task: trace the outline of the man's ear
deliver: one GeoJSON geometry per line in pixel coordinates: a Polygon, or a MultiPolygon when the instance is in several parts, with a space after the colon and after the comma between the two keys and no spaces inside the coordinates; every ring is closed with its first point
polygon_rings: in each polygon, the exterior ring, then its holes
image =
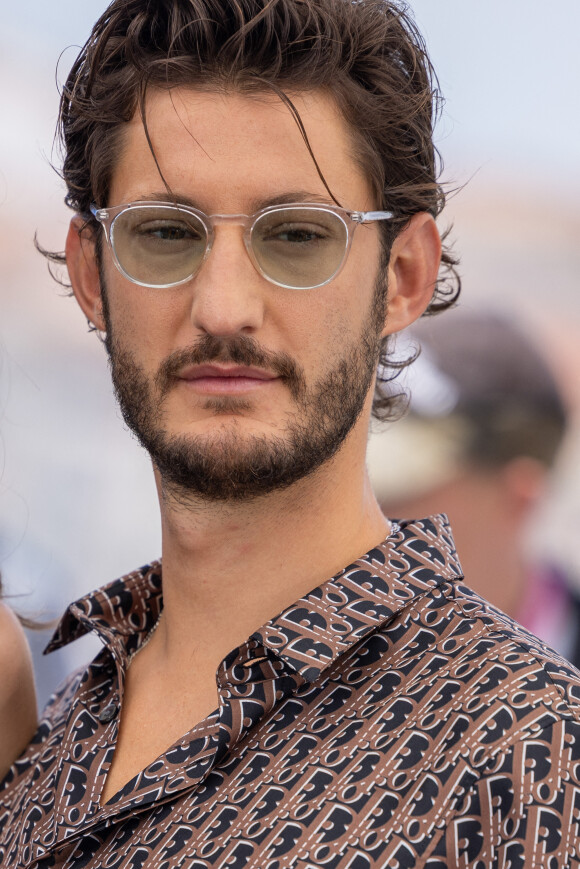
{"type": "Polygon", "coordinates": [[[433,217],[429,213],[422,212],[414,215],[407,226],[395,239],[392,245],[388,268],[388,306],[386,323],[383,335],[391,334],[400,331],[420,317],[431,301],[438,276],[441,254],[441,239],[433,217]]]}
{"type": "Polygon", "coordinates": [[[103,312],[100,279],[95,247],[95,242],[89,230],[85,228],[85,221],[78,215],[71,220],[67,236],[65,249],[67,267],[73,291],[79,305],[90,322],[100,331],[106,331],[103,312]]]}

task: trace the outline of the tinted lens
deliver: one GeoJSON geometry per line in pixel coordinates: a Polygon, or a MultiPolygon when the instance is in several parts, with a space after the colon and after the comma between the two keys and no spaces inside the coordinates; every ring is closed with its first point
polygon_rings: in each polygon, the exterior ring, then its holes
{"type": "Polygon", "coordinates": [[[257,262],[264,273],[278,284],[294,288],[312,288],[328,282],[340,268],[347,248],[348,235],[346,226],[342,219],[334,212],[313,208],[280,208],[260,216],[255,223],[252,232],[252,248],[257,262]]]}
{"type": "Polygon", "coordinates": [[[186,280],[194,274],[202,263],[206,249],[207,232],[201,220],[194,215],[176,208],[153,205],[130,208],[118,215],[112,223],[111,232],[112,246],[121,269],[133,280],[148,286],[167,286],[186,280]]]}

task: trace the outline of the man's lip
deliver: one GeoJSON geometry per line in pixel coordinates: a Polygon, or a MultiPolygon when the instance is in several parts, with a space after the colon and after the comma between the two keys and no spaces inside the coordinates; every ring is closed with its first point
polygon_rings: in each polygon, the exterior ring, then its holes
{"type": "Polygon", "coordinates": [[[187,381],[193,381],[211,378],[220,379],[239,379],[267,381],[277,379],[278,375],[270,371],[264,369],[244,366],[227,366],[207,364],[205,365],[196,365],[185,368],[179,373],[178,378],[187,381]]]}

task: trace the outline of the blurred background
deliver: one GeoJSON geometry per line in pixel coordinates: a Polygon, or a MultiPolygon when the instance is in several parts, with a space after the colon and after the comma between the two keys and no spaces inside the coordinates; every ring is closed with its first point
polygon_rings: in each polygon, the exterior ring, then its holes
{"type": "MultiPolygon", "coordinates": [[[[160,547],[156,499],[147,458],[125,429],[113,400],[104,352],[74,303],[52,279],[32,243],[36,232],[44,247],[61,249],[70,217],[62,202],[65,189],[50,164],[59,160],[52,144],[58,106],[58,88],[105,3],[100,0],[59,0],[58,4],[32,0],[25,5],[4,3],[0,36],[0,264],[0,567],[16,608],[29,616],[56,617],[70,600],[159,555],[160,547]]],[[[580,147],[580,57],[576,45],[580,24],[578,0],[563,0],[549,9],[539,0],[488,0],[484,5],[455,0],[414,0],[410,5],[426,38],[446,102],[435,138],[445,162],[443,177],[454,191],[440,225],[454,224],[453,236],[462,258],[463,310],[500,310],[516,320],[536,341],[560,385],[572,424],[534,526],[534,546],[560,561],[571,575],[580,574],[580,552],[575,544],[580,515],[580,454],[577,419],[580,394],[578,329],[580,325],[580,147]]],[[[44,660],[37,671],[41,703],[62,675],[93,652],[84,640],[44,660]]],[[[32,639],[37,650],[46,640],[46,634],[32,639]]]]}

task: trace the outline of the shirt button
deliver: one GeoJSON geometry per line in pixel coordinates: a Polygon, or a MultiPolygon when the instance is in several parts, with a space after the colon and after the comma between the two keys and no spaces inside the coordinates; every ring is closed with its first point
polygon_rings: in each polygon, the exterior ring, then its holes
{"type": "Polygon", "coordinates": [[[114,719],[117,714],[118,710],[118,705],[115,703],[110,703],[100,712],[99,716],[99,720],[102,724],[106,724],[110,722],[114,719]]]}

